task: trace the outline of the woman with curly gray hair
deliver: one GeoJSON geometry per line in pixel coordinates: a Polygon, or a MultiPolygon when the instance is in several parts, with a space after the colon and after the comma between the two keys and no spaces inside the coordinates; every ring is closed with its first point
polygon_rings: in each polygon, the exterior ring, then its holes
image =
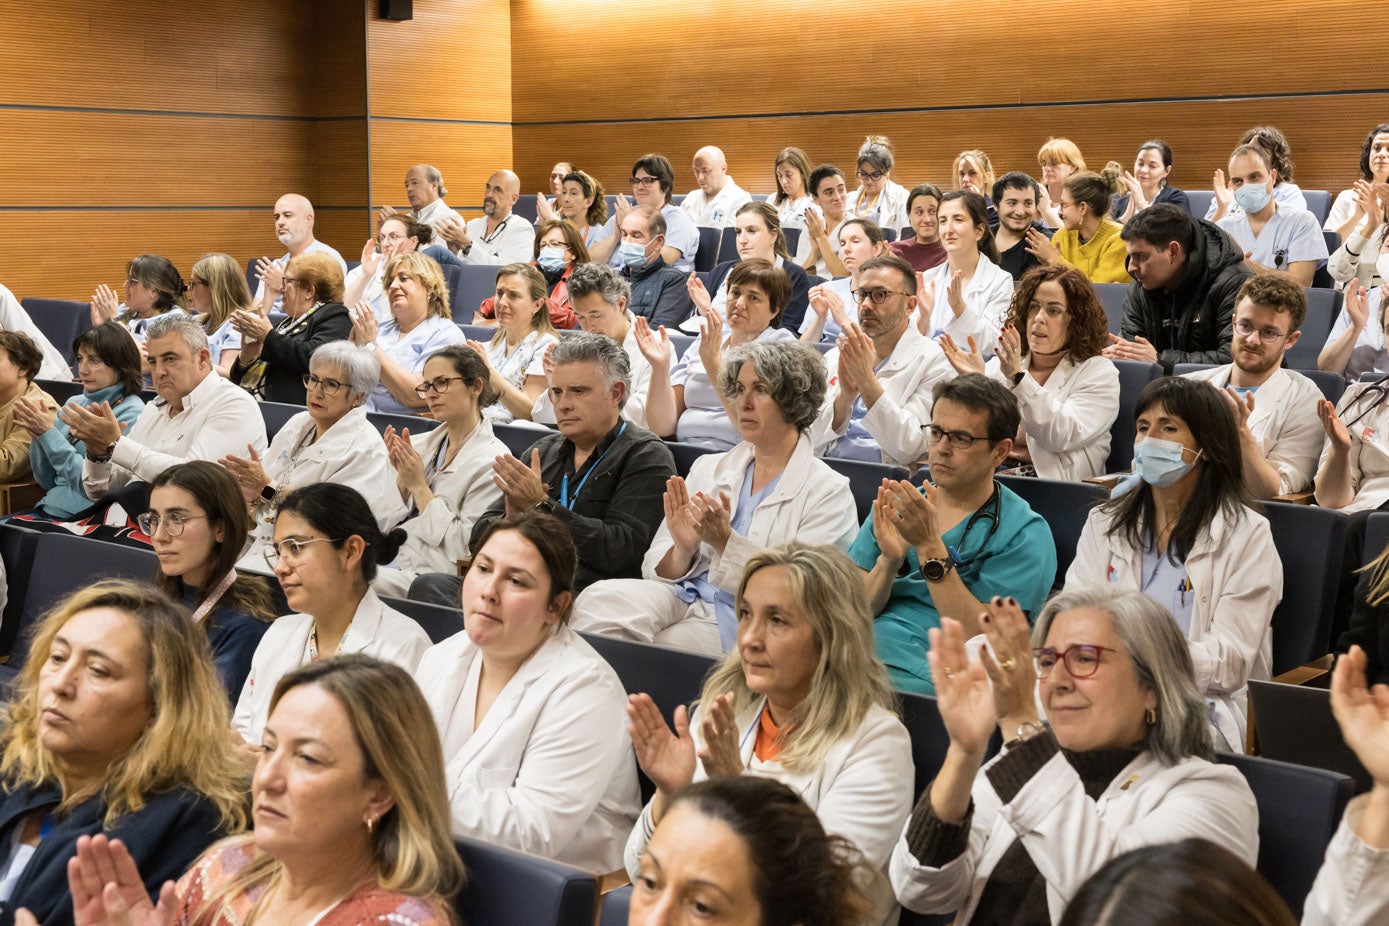
{"type": "Polygon", "coordinates": [[[733,601],[746,562],[756,551],[792,540],[847,548],[857,529],[856,508],[848,480],[814,456],[808,432],[827,391],[823,359],[812,346],[792,342],[751,342],[728,351],[717,384],[743,440],[731,450],[697,458],[687,478],[670,477],[664,496],[665,518],[644,560],[641,579],[604,580],[588,587],[575,602],[575,629],[714,654],[729,650],[736,640],[737,620],[733,601]]]}

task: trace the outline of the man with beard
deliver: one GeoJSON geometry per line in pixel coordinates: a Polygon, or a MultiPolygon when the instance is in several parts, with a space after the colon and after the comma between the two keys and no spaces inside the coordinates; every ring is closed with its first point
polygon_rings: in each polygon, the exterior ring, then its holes
{"type": "Polygon", "coordinates": [[[1009,272],[1016,282],[1029,270],[1043,263],[1027,245],[1027,231],[1035,227],[1039,232],[1047,233],[1041,224],[1038,210],[1039,188],[1035,180],[1023,172],[1013,171],[1003,175],[992,187],[992,196],[1000,223],[995,231],[995,242],[1000,253],[999,267],[1009,272]]]}
{"type": "Polygon", "coordinates": [[[1325,435],[1316,407],[1323,394],[1309,378],[1282,366],[1285,354],[1298,340],[1307,305],[1304,291],[1288,274],[1280,273],[1247,278],[1236,296],[1231,349],[1234,362],[1188,375],[1222,389],[1235,415],[1240,434],[1245,486],[1258,499],[1310,489],[1325,435]]]}
{"type": "Polygon", "coordinates": [[[436,253],[437,248],[429,248],[424,252],[445,262],[491,265],[531,262],[535,243],[534,228],[530,222],[512,211],[520,195],[520,182],[516,174],[509,170],[502,170],[490,175],[485,188],[483,202],[484,215],[464,224],[451,216],[440,221],[435,228],[446,244],[450,255],[456,255],[456,260],[450,261],[447,256],[436,253]]]}
{"type": "MultiPolygon", "coordinates": [[[[260,304],[267,280],[277,293],[283,290],[283,270],[292,258],[303,253],[321,251],[330,254],[341,267],[345,276],[347,272],[346,264],[338,251],[314,238],[314,211],[311,202],[302,195],[290,193],[278,198],[274,208],[275,230],[277,238],[289,251],[276,262],[264,257],[257,259],[256,272],[261,281],[255,295],[256,302],[260,304]]],[[[281,299],[278,295],[269,311],[282,311],[281,299]]]]}
{"type": "Polygon", "coordinates": [[[956,375],[936,342],[922,335],[909,318],[917,306],[915,273],[907,262],[893,255],[866,260],[860,268],[859,289],[851,295],[858,303],[858,324],[850,324],[826,358],[830,387],[812,435],[817,455],[909,466],[926,457],[929,446],[926,428],[931,419],[933,386],[956,375]]]}

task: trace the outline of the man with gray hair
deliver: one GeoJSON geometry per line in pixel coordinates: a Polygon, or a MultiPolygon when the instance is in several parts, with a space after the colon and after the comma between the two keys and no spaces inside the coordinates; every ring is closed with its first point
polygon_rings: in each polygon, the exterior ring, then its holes
{"type": "Polygon", "coordinates": [[[681,208],[698,227],[721,228],[733,226],[737,209],[751,201],[751,195],[740,187],[729,177],[726,158],[722,150],[712,145],[697,150],[693,160],[693,171],[697,186],[681,203],[681,208]]]}
{"type": "Polygon", "coordinates": [[[689,295],[687,274],[668,265],[663,255],[667,226],[662,212],[650,206],[636,206],[619,222],[621,273],[629,282],[631,291],[630,308],[634,315],[644,316],[653,328],[664,325],[673,328],[694,314],[694,305],[689,295]]]}
{"type": "MultiPolygon", "coordinates": [[[[267,282],[275,292],[283,293],[283,272],[291,258],[307,252],[320,251],[330,254],[340,266],[345,277],[347,273],[347,265],[337,250],[314,238],[314,210],[310,201],[302,195],[290,193],[279,197],[274,208],[275,230],[277,238],[289,251],[275,262],[264,256],[257,260],[255,271],[260,282],[254,295],[257,303],[262,300],[267,282]]],[[[269,311],[281,311],[281,297],[277,296],[269,311]]]]}
{"type": "Polygon", "coordinates": [[[60,413],[74,438],[84,442],[88,453],[83,465],[82,486],[89,499],[97,500],[133,481],[147,482],[172,465],[192,460],[217,461],[231,454],[260,454],[267,446],[265,424],[254,397],[212,369],[206,332],[195,316],[166,314],[150,323],[144,346],[157,399],[148,404],[126,435],[107,402],[85,407],[68,404],[60,413]]]}
{"type": "MultiPolygon", "coordinates": [[[[626,354],[613,339],[592,332],[564,337],[553,349],[549,391],[560,433],[539,438],[519,459],[507,454],[494,462],[494,482],[502,489],[503,499],[474,522],[471,540],[474,549],[491,522],[506,515],[537,508],[552,514],[568,525],[580,554],[575,582],[578,591],[603,578],[639,578],[642,560],[664,516],[663,497],[667,480],[676,473],[673,456],[661,438],[621,418],[621,411],[629,390],[630,371],[626,354]]],[[[462,578],[443,574],[423,574],[410,587],[410,598],[458,607],[462,578]]]]}
{"type": "Polygon", "coordinates": [[[487,181],[483,201],[484,215],[464,224],[457,216],[443,218],[435,228],[445,245],[432,245],[423,251],[443,263],[499,265],[530,262],[534,254],[534,226],[527,220],[512,211],[520,195],[520,180],[511,170],[501,170],[492,174],[487,181]]]}
{"type": "MultiPolygon", "coordinates": [[[[631,288],[627,281],[605,264],[591,262],[578,265],[569,277],[568,290],[572,307],[581,330],[608,337],[621,346],[628,360],[630,372],[628,393],[622,412],[624,418],[639,427],[646,428],[645,407],[651,371],[650,364],[639,349],[635,336],[634,317],[628,310],[631,288]]],[[[554,408],[547,389],[537,400],[532,411],[531,421],[552,426],[556,423],[554,408]]],[[[547,362],[547,377],[552,369],[552,364],[547,362]]]]}
{"type": "MultiPolygon", "coordinates": [[[[406,195],[411,207],[410,216],[434,229],[436,238],[443,240],[437,227],[448,218],[462,224],[462,217],[443,201],[447,193],[441,172],[431,164],[417,164],[407,172],[404,183],[406,195]]],[[[396,208],[385,204],[379,211],[378,224],[397,212],[396,208]]]]}

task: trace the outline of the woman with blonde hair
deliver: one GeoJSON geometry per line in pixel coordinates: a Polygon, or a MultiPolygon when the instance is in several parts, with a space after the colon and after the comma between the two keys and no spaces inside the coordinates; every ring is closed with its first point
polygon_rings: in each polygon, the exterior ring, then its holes
{"type": "Polygon", "coordinates": [[[452,318],[448,290],[441,268],[431,257],[415,252],[396,253],[387,263],[383,275],[390,304],[391,319],[379,324],[371,305],[359,303],[352,307],[352,342],[373,352],[380,361],[379,382],[365,399],[366,411],[396,414],[414,414],[426,404],[416,390],[422,381],[421,371],[427,358],[444,347],[462,343],[467,339],[452,318]]]}
{"type": "Polygon", "coordinates": [[[416,252],[436,242],[432,226],[405,213],[395,213],[381,220],[378,235],[368,240],[362,249],[360,265],[348,272],[344,282],[344,304],[353,306],[363,301],[371,305],[379,321],[383,322],[391,317],[389,298],[385,287],[389,284],[383,277],[384,265],[397,255],[416,252]]]}
{"type": "Polygon", "coordinates": [[[484,415],[495,423],[507,423],[516,419],[528,420],[536,400],[548,384],[543,365],[546,349],[558,341],[558,333],[551,322],[548,307],[548,285],[542,273],[534,266],[523,262],[504,265],[497,273],[495,300],[498,330],[487,345],[472,341],[465,342],[488,363],[490,374],[489,384],[499,397],[498,401],[484,409],[484,415]]]}
{"type": "MultiPolygon", "coordinates": [[[[535,243],[532,263],[544,277],[549,288],[548,307],[551,324],[558,330],[574,330],[577,326],[577,320],[568,291],[568,280],[578,265],[590,262],[591,258],[579,227],[566,219],[553,219],[540,222],[535,229],[535,243]]],[[[490,296],[482,302],[474,316],[472,324],[487,326],[495,326],[495,296],[490,296]]]]}
{"type": "Polygon", "coordinates": [[[201,629],[169,598],[149,585],[122,580],[95,583],[60,602],[38,625],[0,733],[0,842],[7,847],[0,877],[0,894],[6,908],[28,907],[46,926],[61,926],[74,922],[74,905],[67,889],[67,871],[79,838],[105,833],[124,842],[146,877],[132,886],[146,895],[181,872],[216,839],[244,828],[245,786],[226,730],[229,706],[201,629]]]}
{"type": "Polygon", "coordinates": [[[987,209],[989,228],[996,228],[999,221],[994,203],[990,197],[995,181],[995,176],[991,161],[986,153],[981,149],[968,149],[958,155],[952,165],[952,175],[955,179],[955,189],[971,191],[984,197],[987,209]]]}
{"type": "MultiPolygon", "coordinates": [[[[738,643],[711,672],[693,714],[677,706],[673,732],[648,694],[632,695],[627,714],[639,764],[658,788],[627,841],[626,868],[635,880],[641,872],[640,859],[676,793],[693,781],[753,774],[783,781],[816,812],[827,833],[844,837],[860,851],[870,867],[884,871],[909,810],[914,773],[909,736],[895,713],[886,670],[875,654],[871,618],[853,565],[837,548],[792,542],[760,551],[747,560],[737,592],[738,643]]],[[[877,921],[886,918],[893,904],[886,883],[880,879],[871,894],[882,905],[877,921]]]]}
{"type": "Polygon", "coordinates": [[[228,375],[239,354],[241,346],[241,334],[231,325],[231,314],[236,311],[252,311],[253,298],[242,269],[235,259],[224,253],[210,253],[200,258],[192,267],[187,292],[189,307],[199,318],[208,336],[212,366],[224,377],[228,375]]]}
{"type": "Polygon", "coordinates": [[[1086,170],[1086,164],[1078,146],[1070,139],[1050,137],[1040,148],[1037,154],[1037,162],[1042,171],[1040,186],[1042,195],[1038,205],[1039,220],[1047,227],[1058,228],[1062,223],[1059,213],[1054,204],[1059,202],[1065,180],[1075,172],[1086,170]]]}
{"type": "Polygon", "coordinates": [[[276,686],[252,785],[254,832],[213,845],[175,884],[165,883],[155,907],[136,881],[137,867],[120,841],[98,838],[82,850],[69,882],[73,896],[95,922],[118,921],[129,911],[137,920],[219,926],[268,920],[338,926],[388,922],[402,926],[444,926],[453,922],[449,904],[465,876],[449,834],[445,773],[439,737],[427,704],[409,673],[397,666],[355,653],[305,666],[283,677],[276,686]]]}

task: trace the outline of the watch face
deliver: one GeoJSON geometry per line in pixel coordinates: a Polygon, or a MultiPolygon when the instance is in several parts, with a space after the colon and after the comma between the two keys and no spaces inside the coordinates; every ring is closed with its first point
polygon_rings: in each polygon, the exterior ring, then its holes
{"type": "Polygon", "coordinates": [[[922,565],[921,569],[923,574],[927,580],[934,581],[942,579],[946,575],[947,570],[944,564],[937,560],[926,560],[922,565]]]}

